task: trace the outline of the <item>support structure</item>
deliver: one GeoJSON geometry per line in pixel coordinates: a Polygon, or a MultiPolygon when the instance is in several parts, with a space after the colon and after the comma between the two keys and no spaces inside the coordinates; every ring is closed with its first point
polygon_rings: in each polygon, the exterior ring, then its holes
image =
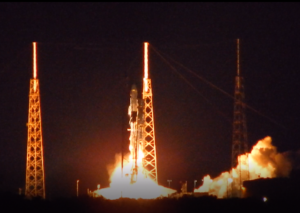
{"type": "Polygon", "coordinates": [[[232,183],[232,196],[237,197],[242,197],[242,185],[244,180],[248,179],[249,175],[249,169],[242,171],[242,164],[248,166],[248,162],[241,162],[241,158],[239,156],[248,152],[247,132],[246,119],[245,110],[245,106],[246,106],[244,101],[245,97],[244,92],[243,78],[240,74],[240,56],[239,39],[237,39],[237,75],[235,78],[234,104],[233,125],[233,130],[232,153],[232,169],[238,165],[237,170],[238,179],[232,183]]]}
{"type": "Polygon", "coordinates": [[[157,172],[156,149],[155,138],[154,125],[153,102],[152,97],[153,99],[151,80],[148,75],[148,47],[149,43],[145,41],[144,46],[144,70],[143,89],[144,111],[144,120],[145,118],[144,126],[144,140],[143,149],[144,155],[143,162],[143,166],[146,171],[146,175],[152,179],[157,183],[157,172]]]}
{"type": "Polygon", "coordinates": [[[37,77],[36,42],[33,42],[33,77],[30,81],[29,102],[28,121],[27,125],[28,129],[27,148],[26,178],[25,195],[27,198],[38,197],[45,199],[45,188],[44,171],[43,148],[42,131],[41,108],[40,102],[39,81],[37,77]]]}

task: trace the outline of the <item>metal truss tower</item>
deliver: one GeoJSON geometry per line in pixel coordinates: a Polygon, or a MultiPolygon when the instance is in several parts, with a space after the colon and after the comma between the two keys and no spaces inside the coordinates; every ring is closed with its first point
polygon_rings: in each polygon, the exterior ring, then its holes
{"type": "Polygon", "coordinates": [[[245,97],[244,92],[243,78],[240,74],[240,54],[239,39],[237,39],[237,75],[235,78],[234,104],[233,125],[233,130],[232,153],[232,169],[238,165],[239,165],[237,169],[238,180],[232,183],[232,196],[237,197],[242,197],[242,187],[243,181],[249,179],[249,169],[242,171],[242,164],[248,166],[248,162],[241,162],[242,159],[239,156],[248,152],[247,132],[246,119],[245,108],[246,106],[244,101],[245,97]]]}
{"type": "Polygon", "coordinates": [[[156,149],[155,138],[154,123],[153,104],[152,97],[153,99],[151,80],[148,75],[148,47],[149,43],[145,41],[144,46],[144,70],[143,89],[144,111],[145,115],[144,117],[145,121],[144,126],[144,139],[143,152],[144,150],[143,166],[146,171],[146,175],[152,179],[157,183],[157,172],[156,149]]]}
{"type": "Polygon", "coordinates": [[[26,178],[25,195],[27,198],[38,197],[45,199],[45,192],[44,169],[43,151],[42,134],[41,111],[40,100],[39,85],[39,81],[37,78],[36,48],[36,42],[33,42],[33,77],[30,81],[29,102],[28,121],[27,125],[28,129],[27,148],[26,178]]]}

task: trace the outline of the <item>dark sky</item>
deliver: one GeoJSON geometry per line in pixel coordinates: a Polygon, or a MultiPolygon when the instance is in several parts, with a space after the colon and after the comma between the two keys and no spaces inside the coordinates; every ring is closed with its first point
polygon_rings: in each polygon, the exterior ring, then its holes
{"type": "Polygon", "coordinates": [[[127,112],[129,101],[130,85],[134,83],[141,87],[143,70],[143,41],[149,41],[150,47],[150,76],[152,80],[158,167],[158,183],[167,186],[167,179],[172,179],[171,187],[179,187],[179,180],[188,180],[191,186],[194,179],[201,180],[206,173],[215,176],[230,168],[232,131],[233,100],[194,76],[173,61],[178,62],[229,94],[233,94],[236,69],[236,39],[241,38],[241,72],[245,80],[245,90],[246,102],[264,116],[247,109],[249,147],[269,134],[280,152],[299,150],[299,133],[300,103],[298,99],[300,86],[298,82],[300,69],[299,58],[300,16],[298,3],[0,3],[0,120],[0,191],[18,192],[18,188],[24,188],[25,182],[26,152],[29,82],[32,75],[32,41],[38,41],[38,76],[40,81],[46,186],[47,197],[76,195],[76,180],[80,178],[80,193],[84,194],[87,188],[95,189],[97,184],[108,186],[107,164],[114,162],[115,154],[121,152],[122,142],[127,148],[129,133],[125,130],[129,127],[127,112]],[[175,69],[191,83],[186,83],[171,67],[175,69]],[[156,52],[164,56],[165,62],[156,52]]]}

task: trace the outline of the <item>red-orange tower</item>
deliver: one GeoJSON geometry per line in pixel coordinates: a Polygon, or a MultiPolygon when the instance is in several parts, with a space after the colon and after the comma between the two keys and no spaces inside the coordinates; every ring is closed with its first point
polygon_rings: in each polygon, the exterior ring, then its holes
{"type": "Polygon", "coordinates": [[[146,175],[151,178],[156,182],[157,182],[157,172],[156,149],[155,139],[154,124],[153,102],[152,97],[153,99],[151,80],[149,77],[148,68],[148,48],[149,44],[148,42],[144,42],[144,70],[143,89],[144,111],[145,115],[144,117],[145,121],[144,126],[144,140],[143,149],[144,155],[143,162],[143,166],[146,171],[146,175]]]}
{"type": "Polygon", "coordinates": [[[33,41],[33,77],[30,81],[29,100],[28,122],[27,125],[28,129],[27,148],[26,178],[25,195],[28,198],[37,197],[41,197],[45,200],[45,191],[44,168],[42,134],[41,106],[40,104],[39,81],[37,75],[37,58],[36,49],[37,43],[33,41]]]}

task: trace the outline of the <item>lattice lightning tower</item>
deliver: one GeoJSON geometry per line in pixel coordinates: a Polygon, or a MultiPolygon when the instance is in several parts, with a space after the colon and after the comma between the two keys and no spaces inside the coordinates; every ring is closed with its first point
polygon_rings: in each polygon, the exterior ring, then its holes
{"type": "MultiPolygon", "coordinates": [[[[237,169],[239,178],[237,183],[233,183],[232,192],[232,196],[236,196],[241,197],[243,181],[248,179],[249,175],[249,171],[245,172],[242,172],[241,164],[239,156],[243,154],[248,152],[247,137],[247,128],[246,124],[245,105],[244,99],[245,99],[244,93],[243,78],[240,74],[240,56],[239,39],[237,39],[237,75],[235,79],[234,103],[233,128],[232,154],[232,168],[236,167],[238,164],[240,165],[237,169]]],[[[242,163],[248,166],[248,162],[244,162],[242,163]]]]}
{"type": "Polygon", "coordinates": [[[26,178],[25,195],[28,198],[37,197],[41,197],[45,200],[45,191],[44,170],[43,151],[42,134],[41,111],[40,100],[39,85],[39,81],[37,78],[36,48],[36,42],[33,42],[33,77],[30,81],[29,102],[28,122],[27,125],[28,129],[27,148],[26,178]]]}
{"type": "Polygon", "coordinates": [[[144,71],[143,88],[144,110],[145,115],[144,120],[145,118],[144,133],[144,151],[143,166],[146,171],[148,177],[152,178],[156,183],[157,181],[157,172],[156,149],[155,139],[154,124],[153,103],[152,98],[153,96],[152,91],[151,80],[148,75],[148,47],[149,43],[145,41],[144,46],[144,71]]]}

